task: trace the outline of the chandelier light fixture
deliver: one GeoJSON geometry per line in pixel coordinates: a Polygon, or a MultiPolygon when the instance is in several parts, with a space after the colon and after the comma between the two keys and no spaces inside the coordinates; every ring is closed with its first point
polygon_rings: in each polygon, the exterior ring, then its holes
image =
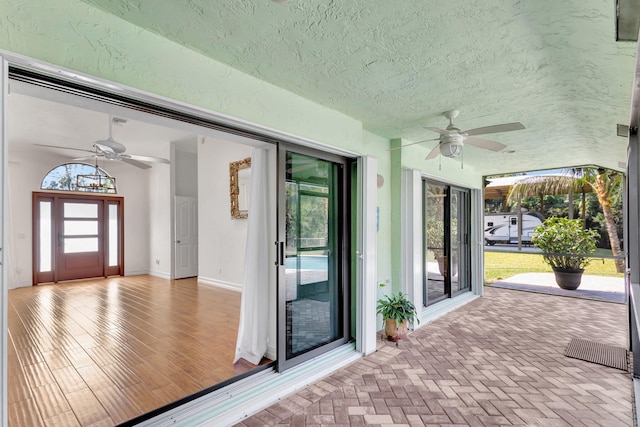
{"type": "Polygon", "coordinates": [[[101,192],[106,192],[110,189],[115,188],[115,177],[108,176],[99,169],[97,154],[96,152],[95,163],[95,169],[93,174],[78,174],[76,177],[76,187],[84,191],[101,192]]]}

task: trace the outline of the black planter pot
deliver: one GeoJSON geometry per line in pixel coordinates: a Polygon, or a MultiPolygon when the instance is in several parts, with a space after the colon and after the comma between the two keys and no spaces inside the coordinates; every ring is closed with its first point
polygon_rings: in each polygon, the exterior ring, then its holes
{"type": "Polygon", "coordinates": [[[556,282],[560,288],[567,290],[576,290],[579,286],[581,282],[581,278],[584,270],[564,269],[558,269],[554,268],[553,270],[555,275],[556,282]]]}

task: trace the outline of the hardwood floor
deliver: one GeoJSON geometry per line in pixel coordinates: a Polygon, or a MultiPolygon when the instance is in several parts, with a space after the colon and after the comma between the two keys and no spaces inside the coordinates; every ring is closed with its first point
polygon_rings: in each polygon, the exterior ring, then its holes
{"type": "Polygon", "coordinates": [[[104,426],[118,424],[254,368],[249,363],[233,366],[241,293],[197,284],[194,278],[173,281],[147,276],[135,276],[79,281],[9,290],[8,401],[10,426],[104,426]]]}

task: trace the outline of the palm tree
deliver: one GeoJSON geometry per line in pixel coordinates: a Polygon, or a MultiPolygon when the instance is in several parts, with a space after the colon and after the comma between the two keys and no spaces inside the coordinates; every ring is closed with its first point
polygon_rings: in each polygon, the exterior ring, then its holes
{"type": "Polygon", "coordinates": [[[544,195],[555,194],[569,194],[569,214],[571,219],[573,212],[573,193],[582,192],[582,208],[583,220],[585,215],[585,192],[592,191],[596,194],[603,213],[612,252],[615,258],[616,270],[620,273],[624,272],[624,263],[615,221],[611,207],[612,197],[620,188],[622,176],[619,172],[606,170],[602,168],[575,168],[558,175],[546,176],[537,175],[524,178],[514,185],[509,192],[509,200],[515,199],[520,201],[523,197],[532,196],[540,196],[542,201],[544,195]]]}
{"type": "Polygon", "coordinates": [[[601,206],[611,247],[615,260],[616,268],[618,273],[624,272],[624,262],[622,258],[622,252],[613,213],[611,207],[613,194],[620,189],[622,181],[622,174],[615,171],[607,171],[602,168],[596,170],[592,168],[588,168],[583,176],[595,193],[601,206]]]}

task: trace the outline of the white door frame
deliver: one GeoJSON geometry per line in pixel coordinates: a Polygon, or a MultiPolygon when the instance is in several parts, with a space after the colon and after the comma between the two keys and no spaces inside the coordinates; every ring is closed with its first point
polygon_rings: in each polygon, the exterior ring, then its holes
{"type": "Polygon", "coordinates": [[[2,87],[0,94],[0,197],[0,219],[2,223],[0,230],[0,276],[2,293],[0,299],[1,308],[0,327],[1,345],[2,353],[0,357],[1,361],[0,378],[0,425],[8,425],[8,301],[8,276],[5,266],[7,265],[6,240],[8,233],[8,193],[7,189],[8,161],[7,123],[6,118],[8,91],[8,63],[4,57],[0,55],[0,83],[2,87]]]}
{"type": "Polygon", "coordinates": [[[359,157],[357,163],[357,212],[356,231],[357,235],[356,252],[356,350],[366,355],[376,352],[376,337],[377,323],[376,314],[377,276],[376,268],[377,262],[377,158],[369,156],[359,157]]]}

